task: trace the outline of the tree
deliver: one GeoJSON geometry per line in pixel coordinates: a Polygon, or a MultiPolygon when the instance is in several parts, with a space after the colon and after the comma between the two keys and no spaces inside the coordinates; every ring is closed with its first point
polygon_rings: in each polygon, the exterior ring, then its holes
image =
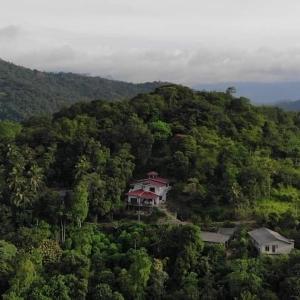
{"type": "Polygon", "coordinates": [[[34,281],[37,280],[38,276],[35,265],[34,264],[29,258],[25,256],[20,259],[17,264],[15,276],[11,279],[10,283],[10,287],[3,297],[5,299],[13,299],[17,297],[21,298],[25,296],[26,298],[26,295],[34,281]]]}
{"type": "Polygon", "coordinates": [[[16,255],[17,251],[17,248],[12,244],[3,240],[0,240],[0,294],[3,294],[8,287],[8,281],[10,277],[13,273],[14,268],[13,267],[13,260],[16,255]]]}
{"type": "Polygon", "coordinates": [[[4,121],[0,121],[0,139],[3,141],[11,141],[15,139],[17,135],[21,132],[22,128],[22,125],[19,123],[12,121],[6,120],[2,120],[4,121]]]}
{"type": "Polygon", "coordinates": [[[104,283],[101,283],[96,286],[92,295],[92,299],[95,300],[100,300],[105,299],[110,300],[113,298],[113,294],[111,289],[109,285],[104,283]]]}
{"type": "Polygon", "coordinates": [[[130,253],[130,258],[132,262],[129,267],[128,271],[123,269],[119,276],[119,280],[122,292],[132,299],[144,299],[145,295],[145,290],[150,276],[152,263],[150,258],[145,251],[146,250],[140,249],[142,250],[132,250],[130,253]]]}
{"type": "Polygon", "coordinates": [[[82,180],[75,186],[71,201],[72,201],[70,205],[71,213],[72,217],[79,227],[81,227],[82,223],[86,218],[88,214],[88,185],[86,181],[82,180]]]}
{"type": "Polygon", "coordinates": [[[235,297],[239,296],[243,292],[249,292],[255,295],[259,294],[260,290],[261,290],[263,281],[261,277],[261,273],[260,266],[258,261],[254,259],[239,259],[234,261],[231,265],[232,271],[228,276],[228,281],[231,297],[235,297]]]}
{"type": "Polygon", "coordinates": [[[29,294],[29,298],[33,300],[49,300],[53,299],[66,300],[71,300],[70,296],[70,290],[66,285],[66,277],[62,275],[55,275],[46,281],[42,279],[38,281],[32,286],[31,291],[29,294]]]}
{"type": "Polygon", "coordinates": [[[163,298],[166,292],[165,288],[166,282],[169,278],[168,273],[164,271],[162,261],[158,259],[154,259],[153,263],[152,264],[151,271],[147,288],[147,298],[150,299],[155,299],[159,300],[163,298]]]}
{"type": "Polygon", "coordinates": [[[231,96],[236,93],[236,88],[232,86],[230,88],[229,86],[226,90],[226,94],[231,96]]]}
{"type": "Polygon", "coordinates": [[[159,141],[158,142],[167,140],[171,135],[171,128],[169,124],[160,120],[155,121],[151,122],[149,126],[154,136],[155,141],[159,141]]]}
{"type": "Polygon", "coordinates": [[[85,256],[76,252],[77,251],[71,250],[73,251],[64,251],[61,258],[60,269],[60,274],[65,274],[65,279],[64,281],[66,285],[70,290],[70,298],[72,299],[76,298],[81,300],[85,299],[88,289],[88,281],[90,265],[90,260],[85,256]]]}

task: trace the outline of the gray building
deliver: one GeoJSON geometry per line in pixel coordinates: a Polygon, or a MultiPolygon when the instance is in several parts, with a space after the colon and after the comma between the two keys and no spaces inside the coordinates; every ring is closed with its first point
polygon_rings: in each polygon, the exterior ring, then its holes
{"type": "Polygon", "coordinates": [[[233,236],[237,230],[237,227],[231,227],[233,228],[226,227],[222,227],[218,229],[218,233],[229,236],[230,238],[233,237],[233,236]]]}
{"type": "Polygon", "coordinates": [[[207,243],[218,244],[226,245],[230,238],[230,236],[218,233],[213,232],[201,231],[201,239],[205,242],[207,243]]]}
{"type": "Polygon", "coordinates": [[[289,239],[284,237],[278,233],[267,228],[262,227],[264,228],[259,228],[251,231],[249,232],[248,233],[251,238],[254,245],[260,254],[287,254],[291,252],[291,251],[294,247],[294,240],[289,239]]]}

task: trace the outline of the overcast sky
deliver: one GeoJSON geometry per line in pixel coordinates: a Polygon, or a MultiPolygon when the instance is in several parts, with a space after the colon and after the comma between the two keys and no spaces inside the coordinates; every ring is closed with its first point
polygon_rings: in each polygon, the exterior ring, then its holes
{"type": "Polygon", "coordinates": [[[191,85],[229,81],[291,81],[300,80],[300,0],[139,0],[0,0],[0,58],[29,67],[49,71],[69,71],[96,75],[137,82],[158,80],[169,81],[191,85]]]}

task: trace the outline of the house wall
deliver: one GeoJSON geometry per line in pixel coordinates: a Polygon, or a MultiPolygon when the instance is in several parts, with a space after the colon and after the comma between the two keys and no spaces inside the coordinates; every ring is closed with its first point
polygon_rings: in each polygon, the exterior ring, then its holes
{"type": "Polygon", "coordinates": [[[255,246],[258,250],[260,254],[268,254],[272,255],[277,254],[289,254],[294,247],[294,243],[290,244],[284,242],[278,241],[274,242],[272,242],[264,244],[259,245],[256,243],[254,243],[255,246]],[[272,251],[272,246],[276,247],[275,248],[275,252],[272,251]],[[270,247],[269,248],[269,251],[266,251],[266,246],[270,247]]]}
{"type": "Polygon", "coordinates": [[[164,186],[160,187],[152,185],[144,185],[140,183],[135,183],[137,184],[134,184],[133,188],[130,189],[130,191],[141,189],[146,190],[144,191],[149,191],[151,192],[151,188],[155,189],[152,192],[153,192],[158,195],[162,196],[165,201],[166,199],[166,193],[169,191],[170,187],[164,186]]]}
{"type": "Polygon", "coordinates": [[[158,199],[154,200],[144,199],[137,197],[132,196],[128,196],[128,200],[127,200],[129,204],[135,205],[139,205],[139,203],[142,207],[145,203],[145,207],[147,205],[154,206],[159,204],[158,199]]]}
{"type": "Polygon", "coordinates": [[[129,196],[128,199],[128,203],[133,204],[138,204],[140,200],[139,198],[135,197],[133,197],[129,196]]]}
{"type": "Polygon", "coordinates": [[[151,188],[154,188],[154,191],[153,192],[157,194],[160,194],[162,191],[161,187],[159,187],[152,185],[145,185],[141,183],[138,183],[134,184],[133,188],[129,190],[135,190],[142,189],[146,191],[151,191],[151,188]]]}
{"type": "MultiPolygon", "coordinates": [[[[167,192],[172,188],[168,185],[169,186],[163,186],[159,187],[154,185],[145,185],[142,183],[135,183],[130,190],[131,191],[142,189],[146,191],[147,191],[153,192],[159,196],[152,204],[154,205],[158,205],[161,203],[165,203],[167,198],[167,192]],[[154,192],[153,190],[151,191],[151,188],[154,188],[154,192]]],[[[132,198],[138,198],[133,196],[128,196],[128,203],[131,204],[132,202],[132,198]]]]}

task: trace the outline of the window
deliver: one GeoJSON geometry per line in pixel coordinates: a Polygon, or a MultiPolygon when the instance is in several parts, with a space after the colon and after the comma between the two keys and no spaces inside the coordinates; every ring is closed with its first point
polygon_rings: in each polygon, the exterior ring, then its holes
{"type": "Polygon", "coordinates": [[[150,191],[153,192],[155,192],[155,187],[150,187],[150,191]]]}
{"type": "Polygon", "coordinates": [[[268,252],[269,252],[269,245],[266,245],[265,247],[265,251],[268,252]]]}
{"type": "Polygon", "coordinates": [[[159,200],[162,200],[162,196],[159,196],[159,200]]]}
{"type": "Polygon", "coordinates": [[[137,204],[138,203],[137,198],[130,198],[130,203],[133,204],[137,204]]]}
{"type": "Polygon", "coordinates": [[[277,245],[272,245],[272,252],[275,253],[276,251],[277,246],[276,248],[277,245]]]}

